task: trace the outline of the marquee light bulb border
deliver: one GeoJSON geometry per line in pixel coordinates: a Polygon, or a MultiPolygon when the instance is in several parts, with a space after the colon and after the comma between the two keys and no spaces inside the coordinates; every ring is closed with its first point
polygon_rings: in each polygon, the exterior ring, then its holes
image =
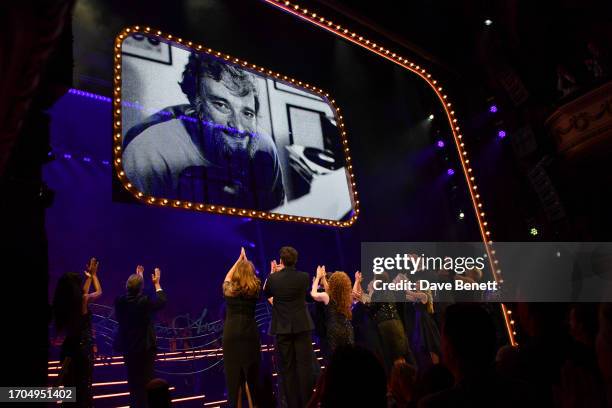
{"type": "MultiPolygon", "coordinates": [[[[425,81],[434,92],[442,106],[451,129],[457,151],[478,223],[480,232],[487,254],[493,277],[498,284],[503,284],[503,278],[493,248],[493,242],[490,229],[486,220],[482,201],[475,180],[463,139],[455,112],[448,96],[441,85],[425,68],[394,51],[372,41],[365,37],[322,16],[315,12],[290,1],[282,0],[262,0],[269,4],[323,29],[387,60],[415,74],[425,81]]],[[[511,345],[517,346],[514,320],[510,318],[512,312],[505,304],[501,304],[501,309],[505,323],[506,329],[511,345]]]]}
{"type": "Polygon", "coordinates": [[[230,55],[155,29],[148,26],[133,25],[125,28],[116,36],[114,44],[113,107],[113,162],[115,170],[115,174],[125,189],[140,202],[154,206],[179,208],[194,211],[280,221],[302,223],[335,227],[349,227],[355,223],[360,212],[358,195],[346,129],[340,110],[335,101],[327,92],[320,88],[294,78],[284,75],[230,55]],[[136,188],[130,181],[124,171],[122,161],[122,75],[122,45],[124,40],[134,34],[157,37],[165,42],[195,52],[204,53],[257,74],[272,78],[289,86],[296,87],[316,94],[324,100],[332,109],[338,126],[346,164],[347,180],[351,197],[352,213],[349,219],[340,221],[320,218],[275,213],[271,212],[189,201],[184,201],[148,195],[136,188]]]}

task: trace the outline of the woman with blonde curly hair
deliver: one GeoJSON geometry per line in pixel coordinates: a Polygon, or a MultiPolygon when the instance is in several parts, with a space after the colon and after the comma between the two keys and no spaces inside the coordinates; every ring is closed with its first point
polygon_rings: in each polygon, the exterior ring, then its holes
{"type": "Polygon", "coordinates": [[[328,282],[325,281],[326,272],[324,266],[319,266],[312,286],[311,295],[315,301],[322,302],[326,305],[325,309],[327,338],[330,354],[339,346],[354,343],[354,336],[353,327],[351,322],[352,314],[351,310],[352,304],[352,287],[351,280],[345,272],[337,271],[331,275],[328,282]],[[326,290],[323,292],[318,292],[318,287],[321,282],[326,290]]]}
{"type": "Polygon", "coordinates": [[[255,317],[255,310],[261,288],[261,284],[255,273],[255,267],[247,258],[243,247],[240,256],[227,274],[223,283],[223,293],[227,306],[222,339],[224,363],[229,405],[236,407],[241,399],[241,392],[245,392],[250,406],[257,405],[259,388],[257,380],[259,376],[260,354],[260,342],[257,324],[255,317]]]}

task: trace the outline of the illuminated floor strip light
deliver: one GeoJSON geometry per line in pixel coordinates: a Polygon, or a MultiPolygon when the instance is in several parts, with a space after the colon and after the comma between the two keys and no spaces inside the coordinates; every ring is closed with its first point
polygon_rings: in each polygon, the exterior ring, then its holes
{"type": "Polygon", "coordinates": [[[172,399],[171,402],[174,403],[187,401],[200,399],[204,399],[205,397],[205,395],[200,395],[198,396],[184,397],[182,398],[172,399]]]}
{"type": "Polygon", "coordinates": [[[120,385],[127,384],[127,381],[116,381],[114,382],[109,382],[93,383],[92,386],[95,387],[101,386],[120,385]]]}
{"type": "MultiPolygon", "coordinates": [[[[157,358],[156,361],[188,361],[205,358],[222,356],[224,354],[220,353],[201,355],[202,354],[209,353],[215,351],[222,351],[222,348],[215,349],[193,350],[181,352],[159,353],[156,355],[163,358],[157,358]],[[164,357],[170,355],[176,355],[179,354],[189,354],[192,356],[170,357],[164,357]]],[[[110,360],[122,360],[124,356],[114,356],[110,357],[99,357],[94,360],[99,362],[94,364],[94,366],[124,365],[124,361],[107,361],[110,360]]],[[[58,366],[49,366],[48,371],[56,371],[61,369],[61,366],[57,365],[58,366]]],[[[274,347],[266,348],[268,349],[262,347],[262,352],[269,352],[274,351],[274,347]]],[[[56,364],[60,361],[50,361],[49,364],[56,364]]],[[[53,375],[49,373],[49,376],[57,376],[57,374],[53,375]]],[[[318,348],[315,352],[321,351],[318,348]]]]}
{"type": "Polygon", "coordinates": [[[123,393],[105,394],[99,395],[95,395],[94,394],[93,399],[114,398],[113,397],[125,396],[129,395],[129,392],[121,392],[123,393]]]}
{"type": "MultiPolygon", "coordinates": [[[[118,397],[123,396],[127,396],[130,394],[129,391],[127,392],[118,393],[108,394],[95,395],[94,394],[93,399],[102,399],[118,397]]],[[[175,390],[175,387],[169,387],[169,389],[170,391],[175,390]]]]}
{"type": "Polygon", "coordinates": [[[205,403],[204,402],[204,406],[211,406],[211,405],[227,403],[227,400],[218,400],[220,401],[216,401],[205,403]]]}

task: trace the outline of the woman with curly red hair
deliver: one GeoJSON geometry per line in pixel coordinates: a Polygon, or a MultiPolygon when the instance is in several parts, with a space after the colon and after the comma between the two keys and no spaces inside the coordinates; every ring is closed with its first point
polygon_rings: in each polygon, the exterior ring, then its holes
{"type": "Polygon", "coordinates": [[[351,322],[352,314],[351,310],[352,304],[352,287],[351,280],[345,272],[337,271],[332,274],[327,282],[326,279],[326,272],[324,266],[319,266],[311,290],[311,295],[315,301],[322,302],[326,305],[325,311],[327,338],[330,354],[339,346],[354,343],[354,336],[353,327],[351,322]],[[325,288],[325,292],[318,292],[318,287],[321,282],[325,288]]]}

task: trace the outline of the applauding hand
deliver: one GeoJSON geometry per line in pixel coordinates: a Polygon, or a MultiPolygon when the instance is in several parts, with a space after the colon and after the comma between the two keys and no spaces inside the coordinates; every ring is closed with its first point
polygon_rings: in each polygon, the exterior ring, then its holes
{"type": "Polygon", "coordinates": [[[92,257],[89,262],[86,268],[86,274],[89,273],[88,276],[95,275],[97,274],[98,267],[99,263],[95,257],[92,257]]]}
{"type": "Polygon", "coordinates": [[[319,266],[317,267],[316,276],[317,278],[322,279],[325,277],[326,277],[326,273],[325,266],[319,266]]]}
{"type": "Polygon", "coordinates": [[[161,272],[159,268],[155,268],[154,273],[153,275],[152,273],[152,283],[155,285],[159,285],[161,272]]]}
{"type": "Polygon", "coordinates": [[[141,277],[143,276],[144,268],[142,265],[137,265],[136,270],[136,274],[140,275],[141,277]]]}
{"type": "Polygon", "coordinates": [[[274,273],[280,271],[284,269],[284,265],[281,263],[282,264],[277,264],[276,260],[273,260],[271,263],[271,272],[269,273],[274,273]]]}

